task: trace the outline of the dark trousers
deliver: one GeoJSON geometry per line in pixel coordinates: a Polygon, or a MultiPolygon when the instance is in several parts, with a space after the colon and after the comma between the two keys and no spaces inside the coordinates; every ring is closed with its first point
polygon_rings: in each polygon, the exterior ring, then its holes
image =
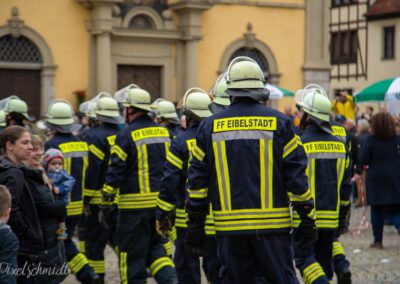
{"type": "Polygon", "coordinates": [[[301,272],[304,280],[308,283],[312,283],[316,284],[323,283],[329,283],[329,280],[332,280],[333,276],[333,242],[335,237],[336,231],[334,230],[328,230],[318,229],[318,239],[314,247],[311,251],[309,256],[305,257],[299,256],[297,252],[296,244],[294,244],[294,249],[296,266],[301,272]]]}
{"type": "Polygon", "coordinates": [[[293,256],[291,244],[291,238],[288,232],[280,234],[256,235],[221,236],[217,236],[218,249],[218,253],[222,263],[220,274],[223,284],[239,284],[243,283],[250,284],[256,283],[256,277],[260,273],[268,282],[277,284],[282,283],[298,283],[293,265],[293,256]]]}
{"type": "Polygon", "coordinates": [[[374,239],[374,243],[382,242],[383,236],[384,220],[386,216],[398,230],[400,230],[400,218],[399,205],[371,205],[371,221],[374,239]]]}
{"type": "Polygon", "coordinates": [[[67,231],[68,237],[65,241],[65,245],[66,257],[70,267],[73,272],[76,276],[79,281],[86,281],[90,278],[95,274],[93,268],[89,264],[88,260],[84,254],[80,252],[75,244],[72,239],[75,229],[80,219],[80,216],[68,216],[66,220],[67,231]]]}
{"type": "Polygon", "coordinates": [[[105,262],[104,251],[108,243],[114,250],[117,244],[116,235],[117,213],[117,209],[115,206],[114,210],[109,212],[108,220],[109,227],[105,227],[99,223],[99,215],[100,209],[98,205],[90,205],[90,214],[86,217],[85,228],[85,239],[86,255],[90,263],[93,267],[96,274],[97,274],[102,278],[104,278],[105,272],[105,262]]]}
{"type": "Polygon", "coordinates": [[[119,256],[120,264],[120,269],[121,283],[138,284],[142,284],[146,283],[147,275],[146,268],[149,268],[152,275],[158,283],[167,284],[177,283],[176,272],[172,261],[167,255],[160,236],[156,233],[155,226],[155,215],[153,210],[139,212],[132,209],[132,211],[119,211],[117,227],[119,256]]]}

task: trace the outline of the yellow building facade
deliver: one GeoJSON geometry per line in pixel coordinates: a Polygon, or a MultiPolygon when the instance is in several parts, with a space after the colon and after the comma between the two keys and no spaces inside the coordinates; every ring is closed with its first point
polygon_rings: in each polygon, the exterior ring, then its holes
{"type": "MultiPolygon", "coordinates": [[[[0,6],[0,99],[13,94],[27,100],[35,115],[44,114],[51,99],[65,99],[76,105],[76,94],[91,98],[101,91],[112,93],[132,82],[151,92],[153,98],[162,97],[177,102],[184,94],[187,88],[197,86],[209,91],[218,75],[225,70],[231,58],[238,55],[249,55],[258,61],[270,83],[278,84],[290,90],[301,88],[306,81],[307,63],[306,37],[307,31],[306,9],[308,4],[306,0],[272,0],[258,1],[244,0],[171,1],[166,3],[159,1],[87,0],[38,0],[34,1],[14,0],[2,0],[0,6]]],[[[292,98],[279,100],[279,109],[288,103],[293,104],[292,98]]]]}

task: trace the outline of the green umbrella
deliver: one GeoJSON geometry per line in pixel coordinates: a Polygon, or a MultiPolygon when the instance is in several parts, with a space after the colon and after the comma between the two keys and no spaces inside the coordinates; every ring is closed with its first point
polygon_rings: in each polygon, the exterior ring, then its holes
{"type": "Polygon", "coordinates": [[[372,101],[378,102],[389,101],[400,101],[400,77],[396,77],[388,79],[379,81],[367,87],[354,95],[354,101],[357,103],[372,101]]]}
{"type": "Polygon", "coordinates": [[[265,88],[269,90],[270,92],[270,99],[279,99],[283,97],[294,97],[294,93],[290,91],[272,84],[265,84],[265,88]]]}

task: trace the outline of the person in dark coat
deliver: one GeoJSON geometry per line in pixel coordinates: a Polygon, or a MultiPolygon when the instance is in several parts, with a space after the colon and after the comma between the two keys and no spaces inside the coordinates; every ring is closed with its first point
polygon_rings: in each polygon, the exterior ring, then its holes
{"type": "Polygon", "coordinates": [[[371,121],[371,127],[372,135],[366,138],[361,153],[361,161],[363,165],[368,165],[366,177],[366,185],[367,201],[371,206],[371,219],[374,241],[371,245],[371,248],[377,248],[382,249],[383,230],[385,213],[389,213],[393,216],[392,221],[398,230],[400,229],[400,215],[397,208],[400,206],[400,176],[398,173],[400,166],[400,136],[396,135],[395,122],[389,113],[379,113],[374,115],[371,121]]]}
{"type": "Polygon", "coordinates": [[[32,138],[33,150],[29,158],[26,163],[28,166],[25,170],[25,175],[33,196],[38,214],[44,239],[44,246],[46,253],[41,255],[40,259],[42,266],[50,268],[58,272],[53,275],[49,275],[43,274],[38,276],[37,280],[41,283],[60,283],[67,277],[68,273],[65,253],[64,242],[57,240],[58,219],[66,216],[66,208],[67,202],[60,200],[55,200],[51,190],[49,181],[45,174],[41,164],[41,158],[43,154],[43,149],[44,145],[41,139],[37,136],[33,134],[32,138]]]}
{"type": "Polygon", "coordinates": [[[17,268],[17,253],[19,246],[18,239],[11,229],[7,224],[10,215],[11,207],[11,196],[6,186],[0,185],[0,248],[0,283],[8,284],[12,284],[16,283],[16,275],[12,271],[17,268]]]}
{"type": "MultiPolygon", "coordinates": [[[[37,211],[32,194],[25,177],[25,170],[22,163],[28,159],[32,149],[31,136],[27,129],[20,126],[9,126],[0,135],[0,145],[3,155],[0,159],[0,184],[5,185],[10,191],[12,198],[11,216],[8,223],[13,231],[18,237],[20,245],[18,252],[18,266],[22,267],[36,263],[37,255],[44,250],[43,237],[37,211]]],[[[32,278],[27,278],[27,275],[18,275],[18,283],[33,283],[32,278]]]]}

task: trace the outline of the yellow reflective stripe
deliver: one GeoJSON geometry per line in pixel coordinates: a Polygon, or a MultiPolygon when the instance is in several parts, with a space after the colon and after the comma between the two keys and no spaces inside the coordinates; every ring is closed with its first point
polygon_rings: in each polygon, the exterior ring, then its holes
{"type": "Polygon", "coordinates": [[[119,209],[146,209],[155,208],[156,206],[158,192],[153,192],[155,193],[139,194],[121,194],[119,195],[118,206],[119,209]]]}
{"type": "Polygon", "coordinates": [[[165,211],[172,211],[175,207],[175,205],[168,202],[159,198],[158,196],[157,198],[156,205],[160,208],[165,211]]]}
{"type": "Polygon", "coordinates": [[[116,154],[122,161],[126,161],[127,155],[123,150],[123,149],[119,147],[119,146],[115,144],[112,148],[111,150],[111,154],[116,154]]]}
{"type": "Polygon", "coordinates": [[[118,190],[117,189],[109,185],[105,184],[104,184],[102,189],[102,193],[103,192],[107,194],[116,194],[114,193],[118,190]]]}
{"type": "Polygon", "coordinates": [[[110,146],[111,146],[115,145],[116,135],[111,135],[107,137],[107,140],[110,146]]]}
{"type": "Polygon", "coordinates": [[[272,139],[270,140],[268,140],[268,196],[268,208],[272,208],[273,206],[273,191],[272,193],[273,185],[273,141],[272,139]]]}
{"type": "Polygon", "coordinates": [[[168,240],[169,241],[163,244],[165,250],[167,254],[168,255],[172,255],[173,251],[172,250],[172,245],[170,241],[168,240]]]}
{"type": "Polygon", "coordinates": [[[86,172],[88,167],[89,161],[88,156],[84,156],[83,159],[82,176],[82,183],[81,188],[83,188],[84,190],[86,183],[85,185],[86,177],[86,172]]]}
{"type": "Polygon", "coordinates": [[[310,189],[306,189],[308,190],[304,193],[300,195],[295,194],[291,192],[288,192],[288,196],[290,200],[290,201],[295,202],[304,202],[309,200],[313,197],[312,196],[310,189]]]}
{"type": "Polygon", "coordinates": [[[59,145],[60,150],[64,153],[79,152],[86,152],[88,151],[88,147],[86,142],[85,142],[79,141],[81,142],[69,142],[63,143],[59,145]]]}
{"type": "Polygon", "coordinates": [[[236,117],[216,119],[213,122],[213,133],[228,131],[253,130],[272,131],[277,129],[277,117],[268,117],[250,116],[247,117],[236,117]]]}
{"type": "Polygon", "coordinates": [[[310,284],[312,283],[318,278],[325,275],[322,268],[319,263],[317,263],[315,262],[303,270],[303,277],[304,281],[306,284],[310,284]]]}
{"type": "Polygon", "coordinates": [[[67,173],[71,175],[72,159],[73,158],[68,157],[70,158],[64,158],[64,168],[67,172],[67,173]]]}
{"type": "Polygon", "coordinates": [[[261,204],[261,208],[265,208],[269,205],[267,204],[266,203],[266,184],[267,174],[265,170],[265,140],[261,139],[259,141],[259,149],[260,169],[260,188],[261,204]]]}
{"type": "Polygon", "coordinates": [[[100,194],[101,196],[101,194],[100,190],[88,189],[84,188],[86,189],[83,189],[83,195],[89,197],[94,197],[100,194]]]}
{"type": "Polygon", "coordinates": [[[163,137],[168,138],[170,137],[169,133],[167,129],[163,127],[146,127],[148,128],[143,128],[136,130],[131,133],[132,139],[136,142],[144,139],[155,138],[163,137]]]}
{"type": "Polygon", "coordinates": [[[338,220],[321,220],[317,219],[315,222],[316,226],[319,228],[335,229],[338,228],[338,220]]]}
{"type": "Polygon", "coordinates": [[[127,252],[121,252],[120,255],[120,273],[121,283],[124,284],[128,284],[128,280],[127,265],[127,252]]]}
{"type": "Polygon", "coordinates": [[[190,198],[206,198],[208,193],[208,188],[204,188],[202,189],[189,189],[187,190],[190,198]]]}
{"type": "Polygon", "coordinates": [[[159,258],[151,264],[149,268],[151,272],[152,276],[153,276],[161,269],[166,266],[170,266],[175,267],[172,261],[169,257],[161,257],[159,258]]]}
{"type": "Polygon", "coordinates": [[[219,194],[221,205],[222,210],[231,210],[230,186],[229,170],[227,161],[226,152],[226,145],[224,140],[219,142],[213,142],[213,147],[215,159],[215,163],[218,182],[219,194]]]}
{"type": "Polygon", "coordinates": [[[83,201],[81,200],[77,201],[72,201],[66,206],[67,210],[67,216],[72,216],[81,215],[83,211],[83,201]]]}
{"type": "Polygon", "coordinates": [[[146,193],[150,192],[149,177],[149,170],[148,159],[147,146],[146,144],[142,144],[139,146],[138,144],[137,148],[138,166],[139,187],[141,193],[146,193]]]}
{"type": "Polygon", "coordinates": [[[215,218],[215,227],[216,231],[232,231],[251,230],[274,229],[287,228],[291,228],[291,217],[286,218],[268,219],[255,219],[243,220],[223,221],[219,221],[215,218]]]}
{"type": "Polygon", "coordinates": [[[79,251],[84,254],[85,254],[86,250],[86,245],[85,241],[83,241],[79,240],[78,243],[79,251]]]}
{"type": "MultiPolygon", "coordinates": [[[[338,179],[337,190],[338,197],[340,197],[341,185],[343,181],[344,174],[346,169],[345,168],[345,161],[343,158],[339,158],[337,161],[337,175],[338,179]]],[[[339,210],[339,208],[341,204],[340,198],[338,198],[337,210],[339,210]]]]}
{"type": "Polygon", "coordinates": [[[311,195],[314,199],[315,201],[315,160],[314,158],[310,158],[308,162],[308,168],[307,168],[309,184],[310,188],[311,195]]]}
{"type": "Polygon", "coordinates": [[[344,127],[340,126],[331,126],[332,130],[332,135],[337,136],[347,137],[346,136],[346,131],[344,127]]]}
{"type": "Polygon", "coordinates": [[[105,261],[103,260],[90,260],[89,258],[89,264],[92,268],[93,267],[95,273],[98,274],[105,274],[105,261]]]}
{"type": "Polygon", "coordinates": [[[175,242],[177,238],[177,231],[175,226],[174,226],[171,231],[170,231],[168,235],[169,239],[173,242],[175,242]]]}
{"type": "Polygon", "coordinates": [[[212,211],[213,218],[216,222],[218,221],[238,219],[257,219],[280,218],[285,218],[290,217],[290,208],[272,208],[270,209],[243,209],[228,211],[212,211]]]}
{"type": "Polygon", "coordinates": [[[105,153],[96,146],[93,144],[92,143],[89,147],[89,151],[94,155],[101,160],[104,160],[105,157],[105,153]]]}
{"type": "Polygon", "coordinates": [[[283,158],[285,158],[296,149],[298,145],[298,141],[299,139],[297,135],[295,135],[284,147],[283,154],[283,158]]]}
{"type": "Polygon", "coordinates": [[[340,206],[349,206],[350,204],[350,200],[344,201],[346,200],[340,200],[340,206]]]}
{"type": "Polygon", "coordinates": [[[192,150],[192,153],[194,157],[200,161],[204,161],[203,160],[205,156],[205,154],[196,144],[192,150]]]}
{"type": "Polygon", "coordinates": [[[169,150],[167,154],[167,159],[168,161],[179,169],[182,169],[183,163],[183,161],[171,152],[169,150]]]}
{"type": "Polygon", "coordinates": [[[329,141],[320,141],[318,142],[314,142],[304,143],[303,145],[304,149],[307,154],[314,153],[346,153],[345,145],[341,142],[329,141]]]}
{"type": "Polygon", "coordinates": [[[316,210],[316,215],[317,213],[318,218],[337,219],[339,216],[339,211],[329,210],[316,210]]]}
{"type": "Polygon", "coordinates": [[[344,249],[342,245],[339,241],[335,241],[334,243],[333,241],[333,247],[332,256],[334,257],[338,255],[345,255],[345,253],[344,249]]]}
{"type": "Polygon", "coordinates": [[[79,253],[76,254],[68,263],[71,269],[74,274],[78,273],[85,265],[89,264],[89,262],[85,256],[85,255],[79,252],[79,253]]]}

